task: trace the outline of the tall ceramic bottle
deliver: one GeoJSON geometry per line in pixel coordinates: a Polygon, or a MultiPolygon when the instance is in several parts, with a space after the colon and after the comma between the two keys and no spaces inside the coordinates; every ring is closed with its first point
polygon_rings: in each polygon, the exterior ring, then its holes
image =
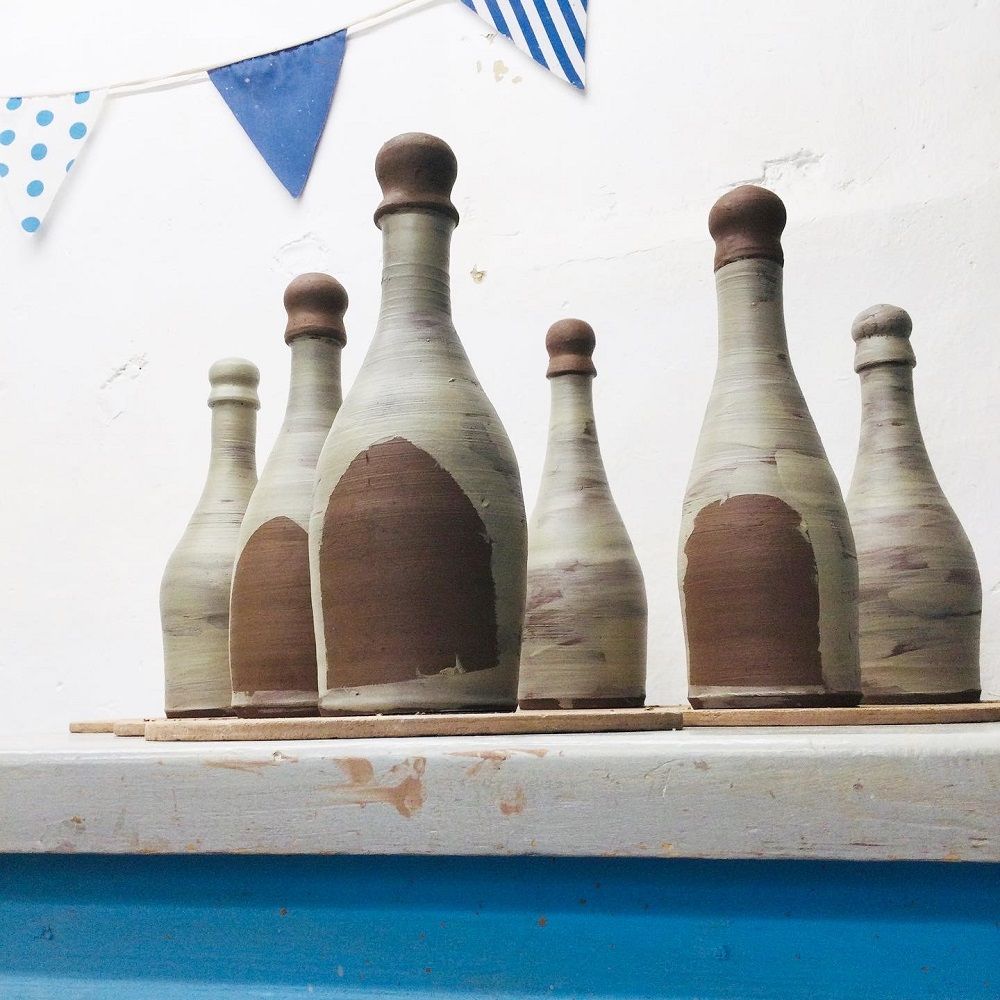
{"type": "Polygon", "coordinates": [[[941,489],[926,451],[914,404],[912,369],[916,362],[909,340],[912,322],[906,311],[890,305],[875,305],[855,318],[851,334],[856,342],[855,368],[861,379],[862,422],[858,456],[847,502],[858,550],[860,578],[860,645],[864,702],[899,703],[979,701],[980,692],[979,656],[982,597],[980,576],[974,552],[966,534],[941,489]]]}
{"type": "Polygon", "coordinates": [[[498,710],[515,707],[525,592],[526,528],[518,467],[509,439],[474,373],[450,316],[449,245],[459,215],[449,197],[458,171],[454,153],[440,138],[410,133],[389,141],[377,155],[376,172],[384,197],[374,216],[383,236],[382,306],[375,335],[361,369],[335,421],[319,461],[309,541],[321,713],[498,710]]]}
{"type": "Polygon", "coordinates": [[[638,707],[644,704],[647,632],[647,600],[642,572],[609,486],[596,431],[592,388],[596,370],[592,360],[596,337],[590,325],[574,318],[554,323],[546,337],[551,398],[548,444],[538,499],[528,527],[528,586],[519,683],[519,705],[525,709],[638,707]]]}
{"type": "Polygon", "coordinates": [[[857,610],[858,571],[853,538],[842,495],[789,361],[782,302],[783,255],[780,238],[787,218],[779,197],[761,187],[743,186],[724,195],[711,210],[708,227],[717,244],[715,262],[719,317],[719,349],[716,373],[684,502],[679,552],[679,580],[688,654],[689,698],[696,707],[826,706],[856,704],[860,697],[857,610]]]}
{"type": "Polygon", "coordinates": [[[289,317],[284,336],[291,350],[291,379],[285,419],[243,519],[237,549],[230,610],[230,654],[233,711],[243,717],[317,715],[317,671],[309,573],[308,530],[318,457],[341,403],[341,351],[346,342],[344,319],[348,297],[339,282],[324,273],[297,276],[285,291],[284,303],[289,317]]]}
{"type": "Polygon", "coordinates": [[[214,362],[209,372],[212,419],[210,464],[204,490],[186,529],[167,564],[161,583],[160,604],[165,666],[165,705],[167,717],[223,716],[232,714],[229,660],[229,600],[237,538],[246,507],[257,481],[255,453],[258,369],[248,361],[235,357],[214,362]]]}

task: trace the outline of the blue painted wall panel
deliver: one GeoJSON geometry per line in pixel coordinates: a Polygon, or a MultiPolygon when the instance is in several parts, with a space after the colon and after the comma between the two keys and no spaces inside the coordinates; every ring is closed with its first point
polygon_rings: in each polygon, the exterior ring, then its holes
{"type": "Polygon", "coordinates": [[[965,864],[564,859],[5,856],[0,859],[0,997],[56,997],[252,998],[390,996],[756,998],[1000,998],[1000,866],[965,864]]]}

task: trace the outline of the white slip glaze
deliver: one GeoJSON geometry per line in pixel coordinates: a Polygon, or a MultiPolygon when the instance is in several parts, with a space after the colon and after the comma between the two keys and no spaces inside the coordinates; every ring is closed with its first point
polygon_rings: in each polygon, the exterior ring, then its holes
{"type": "Polygon", "coordinates": [[[769,259],[753,258],[728,263],[716,272],[719,315],[718,365],[683,505],[679,552],[680,597],[687,630],[684,584],[687,565],[685,549],[698,513],[709,504],[743,494],[760,494],[779,498],[801,516],[801,530],[814,554],[819,592],[819,631],[823,686],[779,689],[733,687],[692,689],[692,694],[710,698],[732,695],[821,695],[825,692],[859,692],[857,635],[857,565],[852,534],[841,492],[791,366],[783,315],[781,265],[769,259]]]}
{"type": "Polygon", "coordinates": [[[863,691],[866,701],[979,699],[979,658],[982,594],[979,570],[970,541],[941,489],[927,453],[915,408],[912,369],[916,362],[908,340],[911,324],[906,313],[894,307],[880,304],[859,315],[854,325],[862,399],[862,425],[857,460],[847,502],[857,545],[860,576],[860,635],[863,691]]]}
{"type": "Polygon", "coordinates": [[[310,558],[321,711],[442,710],[511,704],[515,702],[525,590],[526,528],[518,467],[512,447],[497,414],[481,388],[450,317],[449,248],[454,222],[444,214],[420,210],[387,214],[381,220],[383,247],[382,305],[374,338],[358,375],[339,412],[320,456],[310,529],[310,558]],[[475,507],[492,543],[491,569],[496,590],[498,667],[471,672],[449,671],[391,683],[326,689],[327,657],[321,590],[320,546],[329,497],[348,466],[371,446],[400,436],[429,455],[453,477],[475,507]]]}
{"type": "Polygon", "coordinates": [[[249,500],[257,481],[255,452],[258,370],[244,359],[227,359],[215,363],[210,370],[212,420],[210,465],[204,490],[186,529],[167,564],[160,588],[160,607],[163,632],[165,679],[165,706],[167,714],[228,714],[230,707],[229,645],[228,636],[230,587],[239,529],[249,500]]]}
{"type": "Polygon", "coordinates": [[[551,377],[551,408],[547,450],[539,494],[528,528],[528,588],[518,701],[553,700],[568,705],[577,700],[643,700],[645,692],[647,608],[643,575],[609,486],[596,431],[591,374],[564,374],[551,377]]]}

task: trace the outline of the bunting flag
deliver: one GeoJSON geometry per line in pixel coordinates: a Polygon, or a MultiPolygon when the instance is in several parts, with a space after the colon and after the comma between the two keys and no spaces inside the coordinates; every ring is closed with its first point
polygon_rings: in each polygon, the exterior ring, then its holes
{"type": "Polygon", "coordinates": [[[581,90],[585,88],[585,55],[587,8],[588,0],[462,0],[463,3],[540,64],[581,90]]]}
{"type": "Polygon", "coordinates": [[[248,59],[208,71],[209,77],[267,164],[292,196],[298,198],[305,186],[327,118],[345,54],[346,29],[336,33],[287,49],[248,59]]]}
{"type": "MultiPolygon", "coordinates": [[[[40,231],[54,201],[97,122],[106,98],[210,80],[276,177],[295,199],[304,191],[327,120],[344,59],[348,33],[366,28],[421,0],[395,0],[388,7],[322,37],[215,68],[190,69],[164,77],[140,79],[96,89],[46,96],[0,97],[0,184],[21,231],[31,234],[40,231]]],[[[585,53],[588,0],[462,0],[463,4],[543,66],[582,91],[585,85],[585,53]]]]}
{"type": "Polygon", "coordinates": [[[74,93],[42,97],[22,98],[18,97],[0,98],[0,185],[22,231],[31,234],[40,229],[57,193],[71,171],[100,114],[106,95],[105,91],[81,91],[74,93]]]}

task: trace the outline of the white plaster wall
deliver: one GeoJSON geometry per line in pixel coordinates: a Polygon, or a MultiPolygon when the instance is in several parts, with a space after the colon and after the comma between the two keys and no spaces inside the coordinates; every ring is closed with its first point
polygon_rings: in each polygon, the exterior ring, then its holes
{"type": "MultiPolygon", "coordinates": [[[[275,180],[209,83],[111,101],[41,238],[29,239],[5,221],[0,227],[0,709],[5,729],[60,728],[68,718],[152,714],[162,709],[157,591],[162,568],[198,497],[208,455],[207,367],[218,356],[241,353],[262,367],[259,461],[265,459],[282,417],[287,373],[281,293],[294,273],[319,268],[339,276],[352,296],[344,374],[349,387],[371,336],[378,306],[380,242],[370,217],[379,196],[371,165],[380,142],[402,130],[427,130],[447,138],[460,159],[453,270],[455,323],[517,449],[530,507],[542,468],[548,402],[543,338],[550,321],[570,313],[591,320],[598,333],[596,401],[601,439],[613,487],[644,567],[650,599],[650,699],[670,704],[686,690],[674,562],[680,505],[715,362],[715,309],[707,210],[726,188],[749,179],[773,187],[787,202],[787,317],[793,362],[841,483],[849,483],[860,421],[849,326],[855,313],[878,300],[904,305],[914,317],[918,400],[931,457],[979,555],[984,585],[984,689],[1000,697],[1000,532],[996,527],[1000,285],[998,0],[908,0],[735,4],[592,0],[587,96],[541,71],[454,0],[443,0],[352,39],[310,184],[296,203],[275,180]]],[[[314,37],[386,5],[385,0],[118,4],[112,0],[50,0],[7,10],[0,42],[0,94],[80,88],[230,60],[314,37]]]]}

